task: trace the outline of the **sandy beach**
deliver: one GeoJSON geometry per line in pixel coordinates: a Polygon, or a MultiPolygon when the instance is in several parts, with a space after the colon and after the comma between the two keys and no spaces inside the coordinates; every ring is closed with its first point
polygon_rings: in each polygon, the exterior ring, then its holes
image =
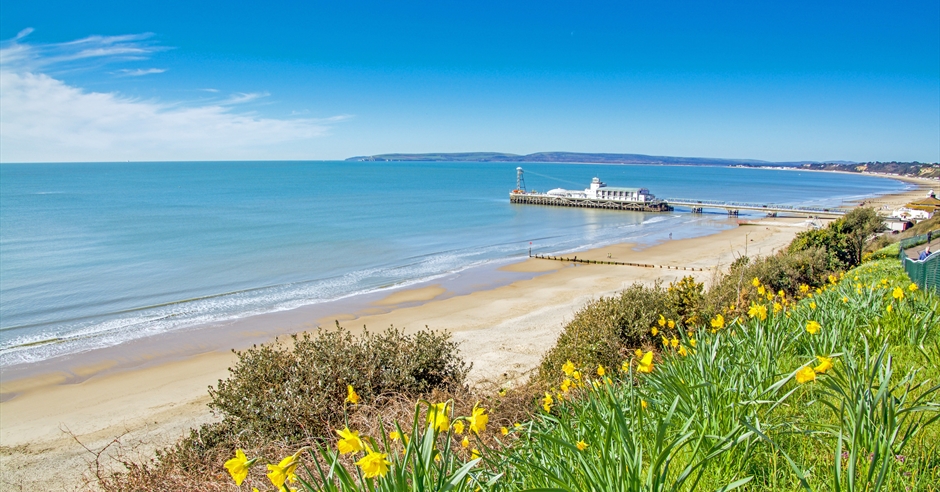
{"type": "MultiPolygon", "coordinates": [[[[366,306],[326,313],[300,310],[247,320],[243,331],[253,333],[251,340],[269,340],[268,322],[300,331],[318,326],[332,327],[335,319],[349,329],[365,326],[374,331],[391,326],[411,330],[427,327],[452,332],[466,359],[474,364],[471,379],[509,381],[524,378],[553,344],[563,326],[589,300],[614,293],[635,282],[671,282],[688,275],[707,283],[738,256],[765,256],[780,250],[810,222],[797,218],[763,218],[736,225],[728,219],[730,228],[709,236],[665,242],[641,249],[632,244],[622,244],[570,254],[584,259],[652,264],[653,268],[612,265],[591,265],[532,258],[500,268],[508,275],[518,275],[521,280],[457,293],[438,283],[383,293],[366,306]]],[[[83,488],[91,477],[87,467],[102,449],[105,466],[117,465],[107,457],[150,458],[154,450],[173,442],[189,430],[213,418],[206,408],[208,386],[225,377],[235,355],[227,350],[200,350],[197,343],[191,351],[172,357],[158,357],[134,367],[122,366],[119,360],[74,365],[68,369],[11,380],[4,374],[0,407],[0,483],[4,490],[73,490],[83,488]]],[[[924,195],[927,189],[939,187],[936,181],[913,180],[919,187],[908,192],[866,200],[866,205],[894,208],[924,195]]]]}

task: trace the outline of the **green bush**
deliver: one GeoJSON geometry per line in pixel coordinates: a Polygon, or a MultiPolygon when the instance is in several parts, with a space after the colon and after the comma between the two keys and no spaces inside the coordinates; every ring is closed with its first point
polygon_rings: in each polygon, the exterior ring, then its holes
{"type": "Polygon", "coordinates": [[[861,263],[863,251],[868,240],[878,231],[883,228],[882,220],[871,207],[861,207],[853,210],[844,216],[830,223],[828,227],[799,233],[787,249],[793,253],[813,249],[821,249],[825,251],[828,263],[827,267],[831,270],[844,270],[855,266],[861,263]]]}
{"type": "Polygon", "coordinates": [[[275,343],[258,346],[238,353],[239,358],[229,377],[210,390],[210,408],[222,417],[221,427],[238,433],[243,442],[298,442],[330,434],[329,429],[344,418],[343,406],[347,395],[347,385],[352,385],[365,404],[384,394],[416,396],[438,389],[446,390],[463,387],[470,368],[458,355],[457,346],[448,333],[425,330],[408,335],[391,328],[380,334],[365,332],[358,337],[339,327],[334,331],[320,330],[315,333],[292,337],[292,344],[275,343]]]}
{"type": "Polygon", "coordinates": [[[615,296],[597,299],[581,309],[565,327],[556,344],[543,358],[539,370],[539,380],[550,383],[558,379],[561,366],[569,359],[582,367],[595,367],[599,364],[609,367],[619,364],[625,349],[640,347],[645,343],[650,343],[649,333],[650,327],[655,325],[661,314],[670,320],[679,318],[677,308],[696,294],[689,294],[689,290],[701,293],[700,288],[686,286],[676,289],[673,295],[667,295],[667,290],[659,285],[649,287],[639,284],[634,284],[615,296]]]}

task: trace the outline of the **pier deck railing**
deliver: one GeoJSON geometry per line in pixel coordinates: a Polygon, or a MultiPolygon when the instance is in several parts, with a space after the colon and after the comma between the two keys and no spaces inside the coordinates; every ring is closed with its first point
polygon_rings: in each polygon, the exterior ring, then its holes
{"type": "Polygon", "coordinates": [[[844,211],[827,208],[796,206],[780,204],[766,204],[713,200],[699,200],[684,198],[666,198],[663,200],[673,206],[682,206],[694,208],[719,208],[729,210],[751,210],[773,212],[785,212],[816,215],[827,215],[840,216],[845,214],[844,211]]]}

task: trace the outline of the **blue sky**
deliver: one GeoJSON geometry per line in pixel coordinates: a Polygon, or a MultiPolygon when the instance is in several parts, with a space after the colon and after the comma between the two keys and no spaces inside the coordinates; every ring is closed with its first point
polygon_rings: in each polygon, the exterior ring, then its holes
{"type": "Polygon", "coordinates": [[[520,153],[554,150],[790,160],[940,160],[940,1],[914,2],[444,2],[99,2],[0,0],[0,159],[4,162],[149,160],[330,159],[389,152],[498,151],[520,153]]]}

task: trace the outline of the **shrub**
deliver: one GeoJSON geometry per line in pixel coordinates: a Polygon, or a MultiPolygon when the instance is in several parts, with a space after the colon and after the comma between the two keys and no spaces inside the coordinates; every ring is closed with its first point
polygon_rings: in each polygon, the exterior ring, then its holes
{"type": "Polygon", "coordinates": [[[239,358],[228,379],[219,381],[218,386],[210,389],[210,408],[222,417],[222,427],[239,433],[242,441],[256,442],[271,441],[298,442],[314,437],[328,435],[330,425],[343,419],[342,409],[347,395],[347,385],[352,385],[365,403],[371,401],[378,396],[391,393],[416,396],[438,389],[449,389],[464,386],[470,368],[458,355],[457,345],[447,333],[425,330],[408,335],[391,328],[380,334],[365,332],[359,337],[337,326],[335,331],[320,330],[312,335],[293,336],[291,346],[278,343],[259,346],[238,353],[239,358]]]}
{"type": "Polygon", "coordinates": [[[695,292],[700,293],[701,289],[685,283],[683,287],[676,288],[674,294],[668,295],[666,290],[659,285],[649,287],[639,284],[634,284],[615,296],[601,298],[590,303],[579,311],[571,322],[566,325],[556,344],[543,358],[540,366],[539,379],[551,383],[558,378],[558,368],[568,360],[585,367],[608,366],[619,364],[624,349],[637,347],[650,342],[649,331],[661,315],[671,319],[679,318],[677,308],[686,306],[686,302],[695,297],[695,292]]]}

